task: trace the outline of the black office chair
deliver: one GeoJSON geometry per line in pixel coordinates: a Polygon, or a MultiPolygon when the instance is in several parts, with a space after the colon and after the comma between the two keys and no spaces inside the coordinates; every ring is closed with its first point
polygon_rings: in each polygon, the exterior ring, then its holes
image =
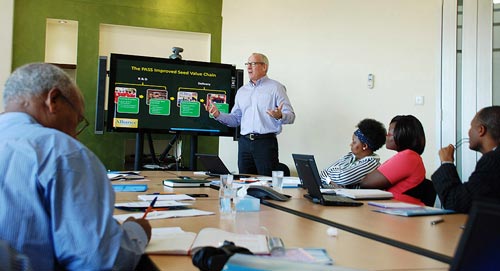
{"type": "Polygon", "coordinates": [[[24,254],[20,253],[9,245],[6,241],[0,239],[0,264],[1,262],[0,270],[13,270],[26,271],[30,271],[34,270],[31,265],[29,258],[24,254]]]}
{"type": "Polygon", "coordinates": [[[284,176],[290,176],[290,171],[289,167],[285,164],[280,162],[278,165],[278,168],[276,170],[282,171],[284,172],[284,176]]]}
{"type": "Polygon", "coordinates": [[[403,193],[405,194],[421,200],[426,206],[430,206],[433,207],[436,199],[436,194],[437,196],[433,183],[428,179],[424,179],[420,184],[413,188],[403,193]]]}

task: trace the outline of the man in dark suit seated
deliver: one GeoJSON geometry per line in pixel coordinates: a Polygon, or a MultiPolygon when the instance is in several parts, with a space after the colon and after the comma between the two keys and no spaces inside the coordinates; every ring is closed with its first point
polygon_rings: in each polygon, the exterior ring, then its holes
{"type": "Polygon", "coordinates": [[[469,178],[467,182],[462,183],[457,172],[456,166],[454,164],[454,152],[455,148],[451,144],[439,151],[439,156],[442,164],[431,177],[437,193],[442,203],[444,208],[454,210],[458,212],[467,213],[471,207],[473,201],[477,199],[492,198],[500,199],[500,150],[498,147],[500,140],[500,106],[492,106],[481,109],[475,116],[471,122],[471,126],[469,130],[469,149],[480,152],[482,156],[477,163],[474,171],[469,178]]]}

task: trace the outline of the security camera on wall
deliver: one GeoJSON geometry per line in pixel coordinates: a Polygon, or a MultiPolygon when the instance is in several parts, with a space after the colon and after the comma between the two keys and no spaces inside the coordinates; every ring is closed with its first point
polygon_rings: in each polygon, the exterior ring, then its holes
{"type": "Polygon", "coordinates": [[[181,60],[182,58],[183,57],[179,54],[182,52],[183,52],[183,48],[179,47],[173,47],[172,50],[173,54],[168,58],[173,59],[177,59],[181,60]]]}

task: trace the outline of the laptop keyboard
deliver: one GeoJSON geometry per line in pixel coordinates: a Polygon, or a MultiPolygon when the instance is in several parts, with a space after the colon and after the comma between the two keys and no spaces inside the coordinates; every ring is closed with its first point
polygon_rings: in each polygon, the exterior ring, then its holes
{"type": "MultiPolygon", "coordinates": [[[[334,195],[325,195],[323,194],[322,196],[325,203],[330,203],[324,205],[341,206],[359,206],[363,205],[363,203],[346,197],[334,195]]],[[[312,201],[318,203],[320,199],[317,199],[308,194],[305,194],[304,197],[307,198],[312,201]]]]}
{"type": "Polygon", "coordinates": [[[322,184],[321,188],[324,189],[334,189],[339,188],[338,186],[329,184],[322,184]]]}
{"type": "Polygon", "coordinates": [[[327,194],[323,194],[323,199],[327,201],[346,202],[357,202],[354,200],[343,196],[331,195],[327,194]]]}
{"type": "Polygon", "coordinates": [[[359,206],[364,204],[360,202],[347,197],[334,195],[323,194],[323,199],[327,202],[332,202],[336,203],[333,205],[348,206],[359,206]]]}

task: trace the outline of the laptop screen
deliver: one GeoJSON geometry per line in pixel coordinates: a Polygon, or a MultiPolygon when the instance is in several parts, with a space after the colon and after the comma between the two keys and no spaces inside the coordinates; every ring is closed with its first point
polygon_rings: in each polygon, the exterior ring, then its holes
{"type": "Polygon", "coordinates": [[[303,185],[308,191],[309,195],[314,198],[320,200],[323,198],[321,193],[320,188],[318,181],[320,182],[320,178],[316,163],[313,155],[296,154],[292,154],[298,175],[303,185]]]}
{"type": "Polygon", "coordinates": [[[480,202],[474,202],[470,212],[466,226],[454,256],[450,270],[458,271],[467,270],[498,270],[500,263],[500,202],[488,202],[482,201],[480,202]]]}
{"type": "Polygon", "coordinates": [[[218,155],[208,154],[195,154],[199,162],[200,162],[203,167],[203,169],[207,171],[212,174],[222,175],[226,174],[230,174],[230,172],[225,165],[218,155]]]}

